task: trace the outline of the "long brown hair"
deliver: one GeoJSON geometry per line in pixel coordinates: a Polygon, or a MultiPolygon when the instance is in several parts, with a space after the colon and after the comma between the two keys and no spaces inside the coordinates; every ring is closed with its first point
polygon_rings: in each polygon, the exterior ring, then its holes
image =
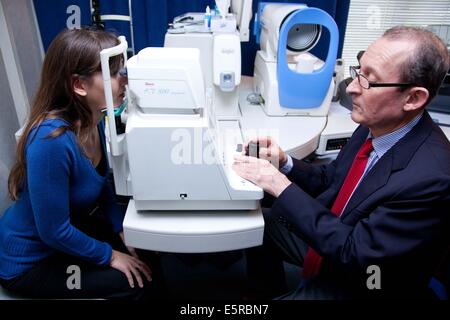
{"type": "MultiPolygon", "coordinates": [[[[18,143],[16,161],[11,170],[8,181],[8,187],[9,195],[12,200],[17,200],[25,182],[26,176],[26,158],[25,151],[27,143],[31,142],[32,136],[29,142],[30,131],[38,127],[47,117],[55,117],[63,119],[68,123],[68,127],[61,127],[51,132],[50,137],[56,137],[68,130],[74,131],[79,144],[87,139],[94,120],[91,110],[73,90],[73,82],[74,76],[80,76],[88,78],[95,72],[101,70],[101,65],[99,52],[103,49],[118,45],[118,40],[116,34],[96,29],[84,28],[80,29],[65,30],[58,34],[49,47],[43,65],[39,86],[33,101],[30,114],[18,143]]],[[[121,56],[116,56],[110,59],[110,66],[111,74],[117,73],[120,67],[121,56]]]]}

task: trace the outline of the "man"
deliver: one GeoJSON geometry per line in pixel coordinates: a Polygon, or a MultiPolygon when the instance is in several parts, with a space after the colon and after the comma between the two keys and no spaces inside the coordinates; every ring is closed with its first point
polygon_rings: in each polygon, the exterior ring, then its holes
{"type": "Polygon", "coordinates": [[[303,280],[296,290],[283,297],[289,299],[309,299],[378,297],[385,298],[426,297],[429,292],[427,286],[439,262],[449,245],[450,171],[450,143],[437,125],[433,122],[424,107],[435,95],[450,65],[450,58],[446,47],[440,39],[429,31],[410,27],[396,27],[387,31],[367,49],[360,59],[360,66],[350,68],[352,80],[347,89],[353,100],[352,119],[359,124],[352,137],[333,162],[327,165],[317,166],[290,158],[269,138],[259,138],[261,159],[239,156],[235,158],[234,170],[241,176],[255,183],[276,198],[270,211],[265,211],[266,230],[263,246],[258,248],[259,254],[250,252],[248,259],[250,271],[259,278],[260,289],[274,289],[268,295],[279,294],[284,285],[276,282],[283,280],[281,257],[303,267],[303,280]],[[268,161],[279,160],[280,171],[268,161]]]}

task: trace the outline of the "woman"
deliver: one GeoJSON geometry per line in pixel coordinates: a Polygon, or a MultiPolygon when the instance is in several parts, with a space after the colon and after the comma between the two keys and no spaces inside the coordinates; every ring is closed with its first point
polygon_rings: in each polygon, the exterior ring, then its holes
{"type": "MultiPolygon", "coordinates": [[[[124,245],[122,227],[123,213],[116,204],[111,187],[107,179],[108,167],[101,110],[106,106],[105,102],[99,52],[103,49],[117,45],[118,41],[115,35],[104,31],[91,29],[78,29],[62,31],[50,45],[44,61],[40,83],[28,121],[18,144],[17,160],[11,171],[8,182],[10,197],[15,201],[0,220],[0,281],[5,288],[13,292],[39,298],[140,298],[151,280],[151,272],[148,266],[140,260],[132,248],[127,249],[124,245]]],[[[119,106],[124,99],[126,79],[119,74],[124,59],[121,55],[110,58],[111,81],[115,106],[119,106]]]]}

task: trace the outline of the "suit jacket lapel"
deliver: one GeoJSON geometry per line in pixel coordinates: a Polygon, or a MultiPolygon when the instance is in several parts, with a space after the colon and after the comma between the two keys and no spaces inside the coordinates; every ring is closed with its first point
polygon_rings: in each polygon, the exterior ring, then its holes
{"type": "Polygon", "coordinates": [[[366,199],[373,193],[386,184],[392,171],[392,152],[388,152],[380,159],[368,173],[360,183],[347,204],[341,216],[343,218],[346,214],[350,212],[357,206],[365,199],[366,199]]]}
{"type": "Polygon", "coordinates": [[[386,184],[392,172],[394,172],[405,168],[418,148],[430,134],[434,124],[429,115],[425,110],[423,117],[418,123],[406,136],[401,139],[387,152],[377,162],[361,182],[350,199],[344,211],[341,216],[342,218],[350,212],[373,193],[386,184]]]}

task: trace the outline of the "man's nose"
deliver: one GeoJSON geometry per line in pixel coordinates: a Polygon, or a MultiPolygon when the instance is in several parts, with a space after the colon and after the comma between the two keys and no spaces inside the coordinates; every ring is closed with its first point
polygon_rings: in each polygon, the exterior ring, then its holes
{"type": "Polygon", "coordinates": [[[358,79],[356,78],[354,78],[347,87],[346,89],[346,93],[349,95],[356,94],[360,94],[361,92],[361,87],[358,82],[358,79]]]}

